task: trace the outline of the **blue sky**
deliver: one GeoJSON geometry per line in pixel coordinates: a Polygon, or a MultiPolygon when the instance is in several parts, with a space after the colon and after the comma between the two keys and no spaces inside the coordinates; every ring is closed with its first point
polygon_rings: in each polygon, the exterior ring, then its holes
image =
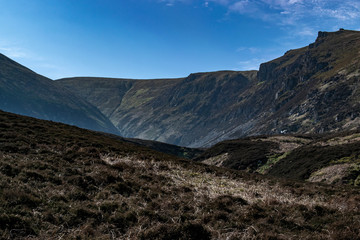
{"type": "Polygon", "coordinates": [[[225,70],[244,70],[257,69],[260,63],[280,56],[290,49],[298,48],[307,45],[315,40],[318,31],[334,31],[340,28],[360,30],[360,0],[45,0],[0,0],[0,52],[41,74],[52,79],[75,76],[95,76],[127,78],[157,78],[182,77],[194,72],[225,70]]]}

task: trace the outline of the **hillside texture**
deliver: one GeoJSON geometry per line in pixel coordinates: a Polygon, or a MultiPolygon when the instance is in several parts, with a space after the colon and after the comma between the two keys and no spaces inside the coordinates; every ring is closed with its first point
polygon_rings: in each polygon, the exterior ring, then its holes
{"type": "MultiPolygon", "coordinates": [[[[227,71],[223,72],[190,74],[187,78],[179,79],[137,80],[114,79],[80,78],[66,79],[55,82],[60,85],[66,87],[96,106],[109,118],[120,131],[121,136],[135,138],[155,140],[183,146],[190,146],[195,147],[205,145],[215,137],[220,142],[222,133],[229,128],[238,124],[234,119],[234,115],[240,114],[233,109],[240,109],[241,92],[246,92],[252,85],[257,72],[236,72],[227,71]]],[[[247,119],[252,118],[250,105],[247,109],[243,108],[239,111],[249,113],[247,119]]]]}
{"type": "Polygon", "coordinates": [[[359,188],[344,186],[339,187],[320,184],[299,182],[209,166],[160,153],[128,142],[120,141],[102,134],[62,124],[25,117],[0,111],[0,239],[190,239],[360,239],[360,195],[359,188]]]}
{"type": "Polygon", "coordinates": [[[287,135],[253,137],[235,140],[230,140],[219,143],[208,149],[202,154],[193,160],[213,165],[251,172],[306,181],[317,182],[322,182],[330,184],[360,186],[360,133],[355,131],[332,134],[291,136],[287,135]]]}
{"type": "Polygon", "coordinates": [[[337,32],[320,32],[315,42],[306,47],[288,51],[284,56],[269,62],[261,64],[259,71],[241,72],[232,72],[228,71],[208,73],[197,73],[181,79],[144,80],[81,78],[64,79],[56,82],[59,85],[66,87],[96,106],[113,122],[123,136],[155,140],[185,146],[198,147],[211,145],[222,140],[260,134],[301,133],[316,133],[355,129],[360,125],[359,81],[360,75],[360,32],[341,30],[337,32]]]}
{"type": "Polygon", "coordinates": [[[35,73],[6,57],[0,54],[0,110],[21,114],[43,119],[61,122],[89,129],[113,133],[118,134],[118,130],[113,125],[98,109],[81,98],[73,94],[69,91],[57,85],[51,80],[35,73]]]}
{"type": "Polygon", "coordinates": [[[289,51],[282,57],[261,65],[258,74],[258,81],[264,83],[260,90],[262,102],[269,103],[267,117],[260,121],[257,129],[252,129],[251,134],[263,133],[267,134],[284,132],[301,133],[317,133],[355,129],[359,127],[360,94],[358,90],[360,82],[360,32],[341,30],[337,32],[319,32],[316,42],[304,48],[289,51]]]}

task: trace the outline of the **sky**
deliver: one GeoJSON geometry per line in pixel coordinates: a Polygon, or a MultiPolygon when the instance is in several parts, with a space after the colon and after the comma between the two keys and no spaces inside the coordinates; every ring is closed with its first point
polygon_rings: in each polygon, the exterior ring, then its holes
{"type": "Polygon", "coordinates": [[[129,78],[141,79],[185,77],[191,73],[224,70],[255,70],[259,68],[259,64],[281,56],[288,50],[305,46],[315,41],[318,31],[335,31],[340,28],[360,30],[360,0],[45,0],[0,0],[0,52],[40,74],[53,79],[78,76],[129,78]]]}

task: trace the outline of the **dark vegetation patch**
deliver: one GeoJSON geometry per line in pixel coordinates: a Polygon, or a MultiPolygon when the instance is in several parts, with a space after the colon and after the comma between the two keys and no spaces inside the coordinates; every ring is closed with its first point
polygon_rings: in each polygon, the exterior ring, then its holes
{"type": "Polygon", "coordinates": [[[332,146],[310,145],[306,145],[294,150],[290,153],[283,159],[277,163],[276,167],[269,170],[269,174],[282,177],[286,177],[304,180],[310,177],[311,173],[312,173],[324,167],[331,165],[335,162],[345,157],[354,156],[354,155],[360,158],[360,142],[353,143],[332,146]]]}
{"type": "Polygon", "coordinates": [[[238,170],[247,170],[251,172],[255,171],[258,167],[264,165],[268,160],[268,156],[272,153],[273,149],[278,149],[278,143],[267,141],[262,141],[260,140],[254,141],[250,138],[245,138],[247,139],[243,139],[224,141],[219,143],[208,149],[202,154],[198,157],[193,160],[198,161],[202,161],[209,158],[223,154],[227,153],[228,155],[227,159],[222,163],[222,166],[238,170]]]}
{"type": "Polygon", "coordinates": [[[354,130],[335,133],[314,134],[300,135],[281,135],[269,137],[265,136],[259,136],[221,142],[206,150],[199,156],[193,159],[196,161],[201,161],[227,154],[221,166],[233,169],[264,173],[272,176],[289,178],[299,180],[306,180],[315,172],[325,167],[344,163],[353,164],[348,173],[343,176],[336,184],[341,184],[360,185],[360,130],[354,130]],[[290,150],[282,149],[280,145],[292,144],[300,143],[297,147],[291,148],[290,150]],[[283,137],[280,143],[277,138],[283,137]],[[290,138],[287,141],[286,137],[290,138]]]}
{"type": "Polygon", "coordinates": [[[140,146],[144,146],[156,151],[183,158],[192,159],[200,155],[203,151],[202,149],[183,147],[166,143],[148,140],[139,139],[131,138],[125,138],[110,134],[104,134],[106,135],[122,141],[129,142],[140,146]]]}
{"type": "Polygon", "coordinates": [[[356,239],[360,238],[359,188],[329,186],[250,174],[245,172],[209,166],[164,154],[136,145],[107,137],[101,134],[61,124],[0,112],[0,185],[0,239],[182,239],[349,239],[356,239]],[[225,180],[246,183],[255,190],[243,189],[251,195],[239,196],[230,191],[226,194],[215,194],[211,187],[227,188],[225,180]],[[306,199],[299,203],[291,199],[271,198],[263,198],[267,193],[259,190],[264,183],[271,191],[277,189],[299,199],[306,199]],[[212,178],[216,178],[223,183],[212,187],[212,178]],[[210,173],[211,179],[206,178],[210,173]]]}

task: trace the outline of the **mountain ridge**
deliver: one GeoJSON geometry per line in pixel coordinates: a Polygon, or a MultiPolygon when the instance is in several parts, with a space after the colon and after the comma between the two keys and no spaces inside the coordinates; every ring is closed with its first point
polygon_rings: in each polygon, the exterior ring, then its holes
{"type": "Polygon", "coordinates": [[[358,90],[360,71],[360,32],[340,29],[336,32],[319,32],[315,42],[301,48],[287,51],[283,56],[260,65],[259,71],[224,71],[195,73],[183,78],[143,80],[87,77],[62,79],[53,82],[16,63],[2,55],[0,59],[3,63],[1,73],[1,109],[37,117],[73,124],[86,120],[83,127],[92,129],[97,124],[96,130],[112,132],[125,137],[159,141],[180,146],[195,147],[207,147],[223,140],[265,134],[298,133],[302,134],[341,131],[355,129],[360,126],[360,94],[358,90]],[[65,109],[70,110],[69,114],[60,114],[65,109]],[[34,89],[28,87],[38,84],[34,89]],[[49,109],[51,117],[46,114],[49,109]],[[75,115],[76,120],[70,118],[75,115]]]}
{"type": "Polygon", "coordinates": [[[170,80],[127,80],[128,88],[114,83],[119,80],[111,80],[122,92],[121,101],[115,100],[119,95],[109,93],[111,86],[106,90],[96,86],[104,83],[90,78],[69,78],[56,81],[56,83],[73,90],[100,109],[118,128],[123,136],[155,140],[183,146],[197,147],[210,146],[223,140],[255,135],[289,133],[316,133],[349,130],[360,126],[360,105],[358,104],[359,94],[356,89],[359,84],[360,50],[360,32],[340,29],[336,32],[319,32],[315,42],[301,48],[287,51],[283,56],[260,65],[259,71],[224,71],[190,74],[188,77],[170,80]],[[117,105],[107,104],[90,96],[98,94],[114,99],[117,105]]]}

